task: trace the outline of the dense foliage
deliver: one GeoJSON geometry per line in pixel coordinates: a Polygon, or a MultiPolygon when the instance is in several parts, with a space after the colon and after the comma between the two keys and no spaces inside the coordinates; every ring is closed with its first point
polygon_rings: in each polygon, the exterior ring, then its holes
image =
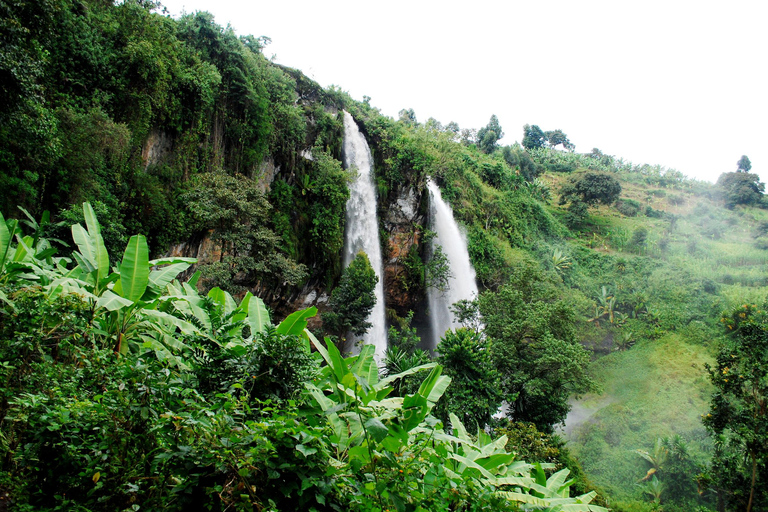
{"type": "Polygon", "coordinates": [[[764,308],[751,304],[745,304],[723,316],[722,321],[729,334],[720,347],[715,365],[708,369],[715,388],[710,411],[704,419],[705,426],[716,436],[716,448],[710,471],[703,477],[704,481],[716,493],[719,505],[730,509],[759,510],[767,499],[764,482],[768,479],[767,449],[768,431],[768,410],[766,406],[768,398],[768,317],[764,308]]]}
{"type": "Polygon", "coordinates": [[[765,460],[761,410],[764,324],[762,310],[751,305],[765,299],[768,229],[763,187],[746,155],[712,187],[657,165],[636,165],[598,150],[579,154],[564,132],[525,125],[521,144],[501,146],[502,128],[496,116],[478,130],[430,119],[420,124],[413,109],[403,109],[396,121],[334,87],[325,90],[297,71],[276,65],[261,54],[269,39],[237,35],[202,12],[169,19],[149,0],[0,0],[0,178],[3,194],[0,221],[0,443],[4,456],[0,488],[19,510],[231,509],[264,510],[490,510],[568,505],[565,472],[543,473],[570,467],[578,479],[570,487],[583,495],[592,489],[576,463],[610,494],[614,511],[764,508],[765,460]],[[465,328],[447,331],[434,354],[420,349],[426,289],[444,289],[450,269],[441,248],[430,251],[427,179],[437,183],[465,232],[481,295],[458,306],[465,328]],[[378,277],[362,253],[344,270],[341,259],[350,173],[341,167],[342,109],[351,112],[372,148],[386,273],[378,277]],[[377,278],[385,281],[390,346],[379,377],[369,349],[343,360],[344,337],[365,333],[377,278]],[[580,395],[587,393],[587,419],[568,419],[570,451],[552,433],[580,395]],[[521,462],[502,450],[504,443],[521,457],[544,463],[542,469],[521,462]],[[705,431],[699,417],[711,393],[715,389],[705,431]],[[289,316],[305,298],[321,307],[289,316]],[[503,400],[511,423],[493,418],[503,400]],[[704,361],[718,353],[707,380],[704,361]],[[727,335],[716,324],[723,309],[727,335]],[[196,256],[149,259],[163,253],[196,256]],[[269,313],[288,322],[272,326],[269,313]]]}
{"type": "Polygon", "coordinates": [[[573,511],[607,510],[590,504],[594,491],[570,499],[567,468],[546,477],[551,464],[527,464],[504,450],[508,438],[493,439],[482,431],[473,439],[456,416],[450,415],[451,434],[430,414],[451,382],[434,362],[380,380],[371,345],[364,346],[359,355],[344,359],[332,342],[320,343],[305,327],[317,309],[297,311],[273,328],[261,300],[248,294],[239,302],[218,287],[201,296],[194,287],[198,276],[183,284],[174,278],[193,262],[170,259],[151,261],[143,236],[131,236],[119,268],[109,273],[109,257],[93,210],[87,202],[83,208],[88,227],[71,226],[78,249],[72,269],[67,259],[53,259],[54,252],[45,238],[21,237],[17,223],[0,217],[0,316],[0,356],[2,376],[0,419],[3,499],[17,510],[264,510],[520,510],[521,505],[542,510],[566,504],[573,511]],[[415,391],[391,398],[393,382],[418,372],[429,372],[415,391]]]}

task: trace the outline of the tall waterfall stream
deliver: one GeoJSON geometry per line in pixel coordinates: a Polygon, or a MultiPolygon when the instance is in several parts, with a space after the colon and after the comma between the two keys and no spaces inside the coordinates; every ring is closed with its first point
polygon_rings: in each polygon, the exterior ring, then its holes
{"type": "Polygon", "coordinates": [[[363,343],[375,345],[375,358],[382,363],[387,346],[387,336],[384,297],[382,254],[380,244],[377,211],[376,192],[372,167],[372,158],[368,144],[351,115],[344,110],[343,164],[345,168],[354,168],[359,173],[350,186],[350,196],[346,204],[346,226],[345,233],[344,266],[348,266],[360,250],[366,253],[375,272],[379,279],[375,289],[376,303],[367,320],[373,325],[362,338],[363,343]]]}
{"type": "Polygon", "coordinates": [[[463,299],[470,300],[476,298],[478,294],[475,271],[470,262],[466,239],[454,218],[451,207],[442,199],[440,188],[430,179],[427,184],[430,195],[430,221],[431,229],[437,233],[432,242],[433,251],[438,244],[446,255],[451,275],[448,280],[448,288],[443,291],[430,287],[428,291],[429,314],[432,334],[431,349],[435,349],[446,331],[460,326],[449,308],[456,302],[463,299]]]}

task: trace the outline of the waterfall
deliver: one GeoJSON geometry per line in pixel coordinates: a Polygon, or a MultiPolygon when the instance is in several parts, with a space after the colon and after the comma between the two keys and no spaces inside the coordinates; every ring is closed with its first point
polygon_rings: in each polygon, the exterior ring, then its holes
{"type": "Polygon", "coordinates": [[[346,204],[346,227],[345,234],[344,267],[348,266],[360,250],[366,253],[375,272],[379,279],[375,289],[376,303],[367,320],[373,325],[362,338],[363,343],[375,345],[375,356],[378,362],[383,361],[387,343],[387,335],[385,314],[383,269],[377,215],[376,192],[372,167],[372,158],[368,144],[351,115],[344,110],[343,161],[345,168],[356,168],[359,174],[350,186],[350,196],[346,204]]]}
{"type": "Polygon", "coordinates": [[[470,262],[466,239],[454,218],[451,207],[442,199],[439,187],[431,179],[426,183],[430,194],[430,219],[431,229],[436,232],[436,237],[432,241],[433,252],[436,246],[440,245],[447,259],[451,275],[448,280],[448,288],[443,292],[432,287],[428,287],[428,296],[429,312],[432,335],[432,350],[436,348],[443,334],[450,329],[460,327],[449,308],[456,302],[463,299],[470,300],[476,298],[478,294],[475,271],[470,262]]]}

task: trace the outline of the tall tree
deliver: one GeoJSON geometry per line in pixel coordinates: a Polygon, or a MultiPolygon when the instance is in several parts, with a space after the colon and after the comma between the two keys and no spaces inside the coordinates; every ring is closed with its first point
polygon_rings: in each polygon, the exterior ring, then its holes
{"type": "Polygon", "coordinates": [[[416,116],[414,110],[411,108],[407,109],[403,109],[399,111],[399,121],[400,121],[409,126],[413,126],[418,124],[416,116]]]}
{"type": "Polygon", "coordinates": [[[746,156],[748,155],[742,155],[738,162],[737,163],[737,167],[738,171],[745,172],[749,172],[751,169],[752,165],[750,159],[746,156]]]}
{"type": "Polygon", "coordinates": [[[575,145],[570,142],[566,134],[562,130],[558,129],[557,130],[544,132],[550,147],[555,147],[561,144],[565,150],[572,151],[575,149],[575,145]]]}
{"type": "Polygon", "coordinates": [[[588,391],[594,385],[585,372],[590,357],[576,338],[574,309],[568,298],[564,298],[554,282],[544,275],[535,263],[527,263],[514,270],[509,283],[495,292],[484,292],[478,300],[495,367],[501,377],[501,392],[509,406],[507,416],[514,421],[531,422],[542,432],[552,432],[553,425],[563,422],[569,410],[568,400],[571,395],[588,391]]]}
{"type": "Polygon", "coordinates": [[[727,329],[728,335],[720,347],[715,365],[707,368],[715,388],[710,411],[702,420],[710,433],[716,437],[716,447],[707,481],[718,491],[720,504],[728,510],[763,510],[768,498],[768,410],[768,317],[765,306],[760,307],[750,304],[744,304],[723,317],[721,321],[727,329]]]}
{"type": "Polygon", "coordinates": [[[539,126],[526,124],[524,127],[524,134],[522,142],[523,147],[528,150],[544,147],[547,141],[547,138],[544,132],[539,126]]]}
{"type": "Polygon", "coordinates": [[[498,140],[500,140],[504,135],[498,119],[496,115],[492,115],[488,124],[477,132],[477,142],[480,150],[488,154],[492,153],[496,149],[498,140]]]}
{"type": "Polygon", "coordinates": [[[621,193],[621,184],[613,175],[602,172],[589,171],[570,176],[567,182],[561,186],[559,204],[563,205],[569,202],[567,222],[571,227],[577,227],[586,219],[588,207],[600,204],[610,205],[618,199],[621,193]]]}
{"type": "Polygon", "coordinates": [[[447,421],[449,412],[455,412],[464,425],[473,432],[485,427],[501,405],[502,395],[500,388],[500,375],[493,365],[489,343],[476,329],[460,328],[446,332],[437,347],[438,356],[436,361],[443,366],[444,374],[452,378],[443,400],[436,409],[436,415],[447,421]]]}
{"type": "Polygon", "coordinates": [[[372,325],[367,319],[376,302],[374,291],[378,278],[366,254],[361,250],[343,272],[338,286],[333,290],[329,304],[331,311],[322,314],[322,319],[327,330],[338,336],[342,336],[348,332],[356,336],[363,335],[372,325]]]}
{"type": "Polygon", "coordinates": [[[732,208],[737,205],[746,204],[759,204],[762,200],[763,194],[765,190],[765,184],[760,182],[759,176],[756,174],[736,171],[738,172],[722,173],[716,184],[719,187],[727,208],[732,208]]]}

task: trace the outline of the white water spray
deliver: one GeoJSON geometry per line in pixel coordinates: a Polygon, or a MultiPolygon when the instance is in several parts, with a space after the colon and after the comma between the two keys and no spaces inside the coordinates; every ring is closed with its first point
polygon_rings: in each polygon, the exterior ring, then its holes
{"type": "Polygon", "coordinates": [[[449,308],[456,302],[463,299],[471,300],[477,297],[476,273],[470,262],[466,239],[454,218],[451,207],[442,199],[440,189],[432,180],[428,180],[427,185],[430,195],[430,217],[431,229],[438,234],[432,241],[433,250],[436,245],[442,246],[443,251],[447,258],[451,276],[448,281],[448,289],[443,292],[432,287],[428,288],[429,315],[432,333],[432,344],[430,348],[434,350],[446,331],[461,326],[456,320],[454,315],[449,308]]]}
{"type": "Polygon", "coordinates": [[[366,253],[373,268],[379,279],[375,289],[376,303],[367,321],[373,325],[362,338],[363,343],[375,345],[375,358],[382,363],[387,344],[382,256],[379,237],[376,196],[370,149],[365,139],[351,115],[344,110],[343,161],[345,168],[356,168],[359,174],[350,186],[350,196],[346,204],[346,220],[344,262],[346,268],[361,250],[366,253]]]}

